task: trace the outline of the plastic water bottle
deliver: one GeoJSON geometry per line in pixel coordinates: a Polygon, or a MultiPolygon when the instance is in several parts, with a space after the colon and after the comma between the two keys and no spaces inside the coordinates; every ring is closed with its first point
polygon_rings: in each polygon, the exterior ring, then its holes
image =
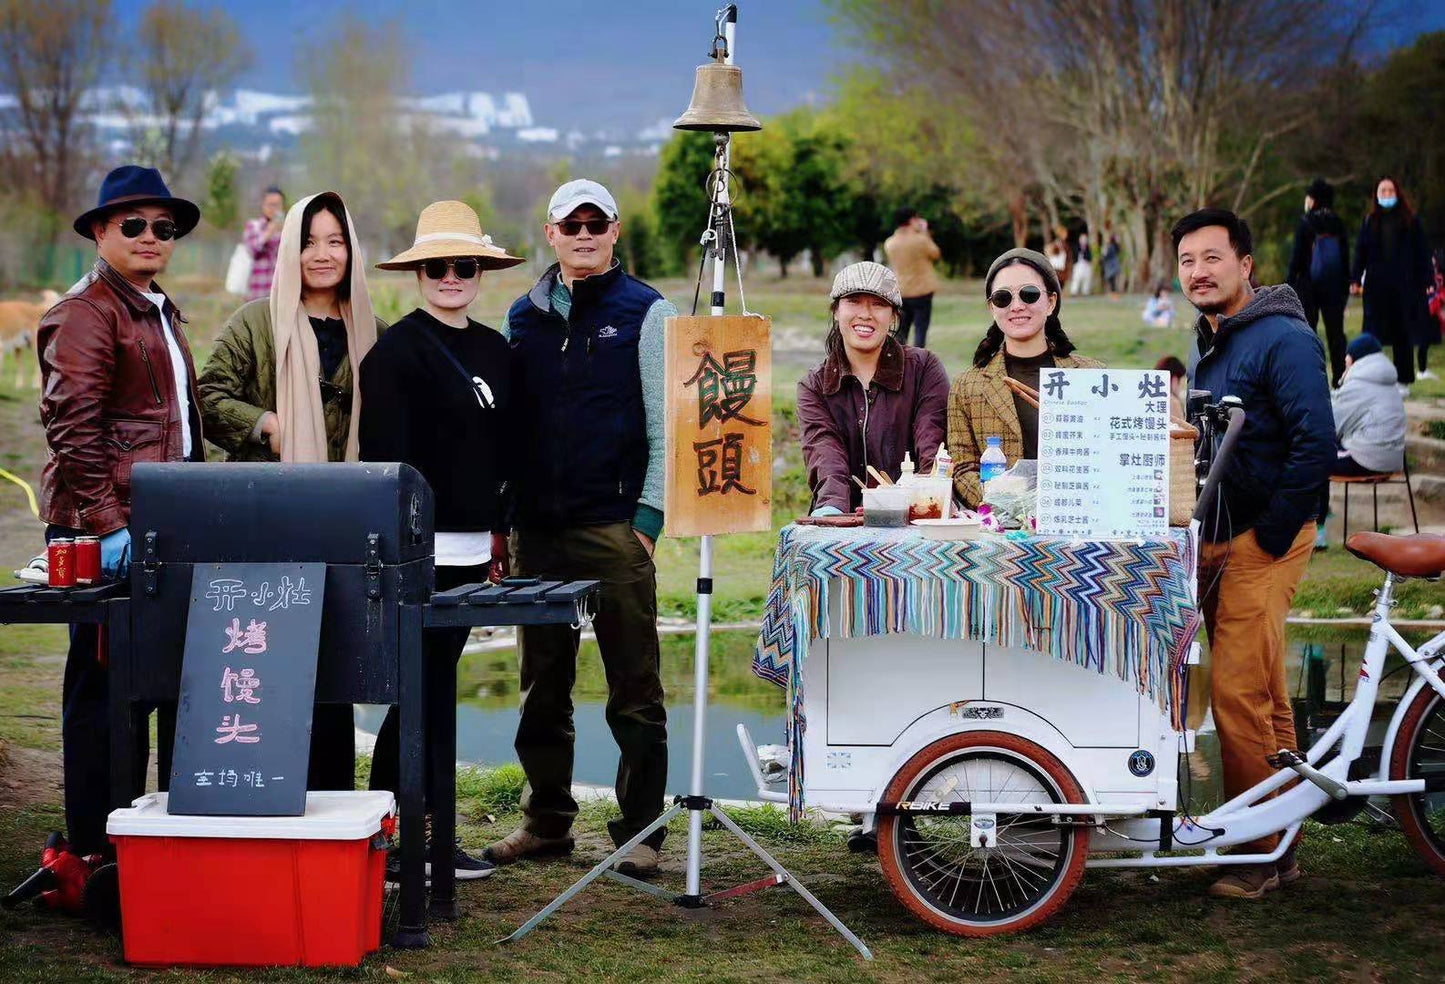
{"type": "Polygon", "coordinates": [[[1003,474],[1007,466],[1006,458],[1001,448],[1001,437],[992,436],[987,438],[986,449],[980,459],[980,481],[985,484],[991,480],[1003,474]]]}

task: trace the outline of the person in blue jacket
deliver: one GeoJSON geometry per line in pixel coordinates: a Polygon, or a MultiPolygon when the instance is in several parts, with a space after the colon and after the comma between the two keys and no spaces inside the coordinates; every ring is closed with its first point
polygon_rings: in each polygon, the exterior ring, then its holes
{"type": "MultiPolygon", "coordinates": [[[[1233,798],[1275,773],[1266,757],[1297,745],[1284,671],[1284,621],[1312,553],[1320,494],[1337,454],[1323,347],[1292,287],[1251,287],[1252,243],[1248,225],[1230,211],[1204,208],[1185,217],[1173,228],[1180,284],[1199,313],[1190,367],[1191,388],[1210,392],[1213,402],[1232,395],[1241,399],[1246,419],[1232,458],[1225,464],[1217,504],[1204,519],[1199,560],[1200,603],[1210,643],[1213,711],[1220,741],[1225,798],[1233,798]]],[[[1255,899],[1300,876],[1292,844],[1277,862],[1232,865],[1210,890],[1216,896],[1255,899]]],[[[1277,849],[1277,834],[1242,847],[1261,855],[1277,849]]]]}

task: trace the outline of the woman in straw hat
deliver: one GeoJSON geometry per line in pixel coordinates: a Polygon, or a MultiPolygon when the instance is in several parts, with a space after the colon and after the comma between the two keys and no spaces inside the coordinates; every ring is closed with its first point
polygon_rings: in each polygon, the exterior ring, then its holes
{"type": "MultiPolygon", "coordinates": [[[[198,385],[206,437],[226,451],[229,461],[276,461],[310,463],[358,459],[356,368],[386,325],[373,316],[362,263],[354,256],[358,237],[341,197],[331,191],[299,200],[285,215],[270,297],[248,302],[235,312],[220,333],[198,385]]],[[[354,787],[355,736],[352,707],[345,704],[317,704],[314,708],[308,789],[350,789],[354,787]]]]}
{"type": "MultiPolygon", "coordinates": [[[[398,321],[367,355],[361,366],[360,450],[363,460],[406,462],[422,473],[435,494],[436,589],[441,590],[503,576],[506,556],[502,488],[513,453],[506,445],[510,407],[510,349],[501,333],[468,318],[468,309],[478,294],[482,271],[503,269],[523,262],[484,236],[474,209],[459,201],[443,201],[430,204],[420,215],[412,247],[379,265],[381,269],[414,271],[422,305],[398,321]]],[[[396,707],[391,708],[379,730],[373,757],[371,789],[396,790],[400,762],[396,707]]],[[[423,643],[428,662],[459,659],[468,632],[462,629],[426,630],[423,643]]],[[[457,879],[480,879],[494,870],[490,863],[471,857],[457,845],[453,854],[457,879]]],[[[427,714],[455,714],[454,706],[428,707],[427,714]]]]}

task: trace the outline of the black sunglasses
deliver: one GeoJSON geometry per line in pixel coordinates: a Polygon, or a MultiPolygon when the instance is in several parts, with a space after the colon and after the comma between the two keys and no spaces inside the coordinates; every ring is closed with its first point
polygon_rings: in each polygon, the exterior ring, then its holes
{"type": "Polygon", "coordinates": [[[604,218],[583,221],[577,220],[561,220],[555,223],[563,235],[570,237],[578,235],[584,225],[590,234],[595,236],[604,234],[611,226],[612,220],[604,218]]]}
{"type": "Polygon", "coordinates": [[[119,230],[126,239],[135,239],[142,235],[149,225],[157,239],[168,242],[176,236],[176,225],[171,219],[161,218],[150,221],[140,216],[133,216],[123,219],[119,224],[119,230]]]}
{"type": "MultiPolygon", "coordinates": [[[[1019,300],[1026,304],[1031,305],[1037,303],[1045,294],[1040,287],[1032,285],[1026,285],[1018,289],[1017,293],[1019,300]]],[[[1008,308],[1014,300],[1014,292],[1006,288],[1001,288],[992,292],[989,296],[989,301],[996,308],[1008,308]]]]}
{"type": "Polygon", "coordinates": [[[459,259],[429,259],[421,266],[426,277],[431,280],[439,281],[445,278],[449,269],[453,271],[458,279],[465,281],[475,278],[480,273],[480,265],[478,260],[474,258],[463,258],[459,259]]]}

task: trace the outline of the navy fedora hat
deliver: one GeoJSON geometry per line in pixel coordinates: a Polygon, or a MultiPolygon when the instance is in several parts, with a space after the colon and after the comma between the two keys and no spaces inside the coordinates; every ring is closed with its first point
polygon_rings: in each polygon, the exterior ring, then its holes
{"type": "Polygon", "coordinates": [[[94,240],[91,225],[111,210],[124,205],[156,204],[171,208],[176,226],[176,238],[182,237],[194,229],[200,218],[200,210],[194,203],[171,195],[158,170],[134,165],[124,165],[111,170],[102,182],[96,207],[80,215],[73,224],[75,231],[84,238],[94,240]]]}

